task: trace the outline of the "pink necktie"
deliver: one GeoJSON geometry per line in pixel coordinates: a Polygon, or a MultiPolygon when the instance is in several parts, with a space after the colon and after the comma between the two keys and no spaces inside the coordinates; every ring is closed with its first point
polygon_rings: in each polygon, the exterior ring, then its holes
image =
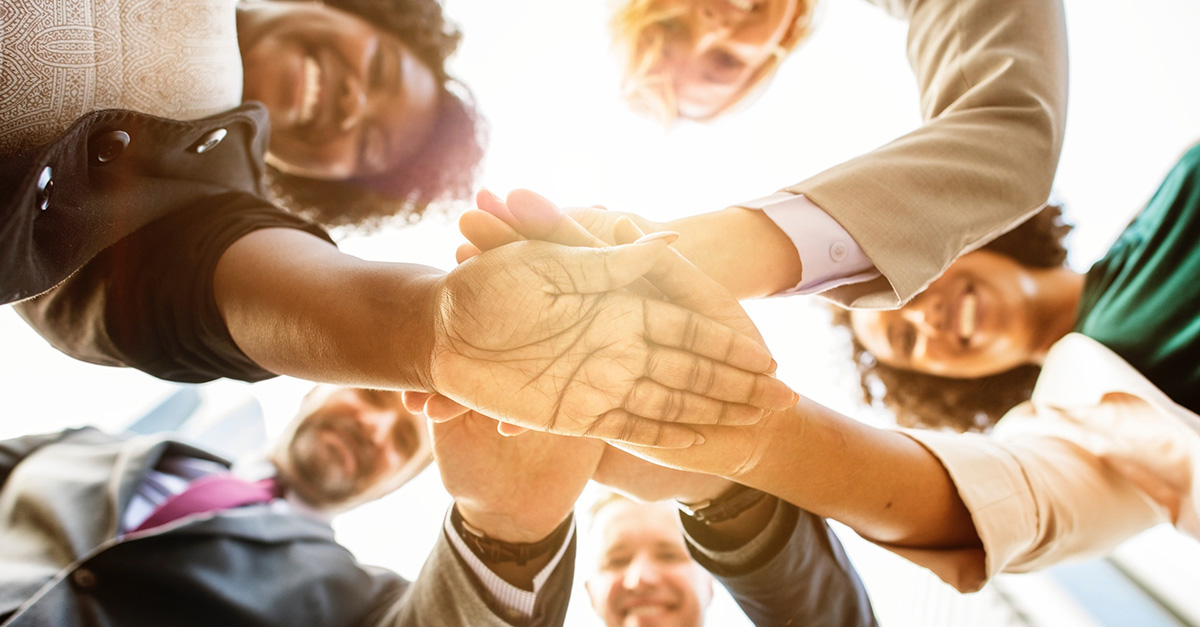
{"type": "Polygon", "coordinates": [[[192,514],[212,512],[247,505],[267,502],[281,495],[280,485],[273,479],[267,479],[256,482],[251,482],[235,477],[231,474],[223,473],[204,476],[192,481],[184,491],[170,497],[152,512],[150,516],[131,532],[137,532],[159,526],[192,514]]]}

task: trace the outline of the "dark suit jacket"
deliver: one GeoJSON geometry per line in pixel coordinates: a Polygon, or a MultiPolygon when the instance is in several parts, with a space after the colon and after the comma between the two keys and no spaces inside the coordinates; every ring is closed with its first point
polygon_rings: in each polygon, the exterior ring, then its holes
{"type": "MultiPolygon", "coordinates": [[[[298,626],[337,625],[507,625],[488,606],[472,576],[442,533],[415,583],[386,570],[361,565],[334,539],[332,529],[325,523],[263,505],[188,518],[130,537],[117,536],[120,517],[144,475],[165,454],[182,454],[225,462],[208,452],[157,436],[119,438],[86,428],[47,436],[33,436],[0,443],[0,621],[4,626],[139,625],[265,625],[298,626]]],[[[562,624],[572,576],[574,551],[572,546],[539,597],[533,625],[562,624]]]]}
{"type": "Polygon", "coordinates": [[[692,556],[723,585],[754,624],[759,627],[878,627],[866,590],[837,538],[823,518],[777,499],[776,513],[764,531],[747,546],[733,548],[715,547],[704,539],[704,525],[682,515],[685,538],[692,556]]]}

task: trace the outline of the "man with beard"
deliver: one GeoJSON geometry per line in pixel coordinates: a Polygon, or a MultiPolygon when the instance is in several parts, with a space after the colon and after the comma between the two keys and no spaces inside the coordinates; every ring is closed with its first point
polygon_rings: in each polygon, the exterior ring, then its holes
{"type": "MultiPolygon", "coordinates": [[[[542,499],[511,515],[508,501],[477,490],[454,507],[418,579],[411,583],[388,571],[359,564],[334,538],[329,515],[392,492],[430,463],[431,443],[423,417],[404,410],[398,394],[322,386],[310,394],[276,446],[265,479],[242,468],[231,474],[229,460],[163,435],[113,436],[88,428],[0,442],[0,623],[7,625],[440,625],[561,625],[572,574],[574,539],[570,516],[572,501],[542,499]],[[450,533],[466,524],[477,534],[469,543],[450,533]]],[[[443,469],[443,477],[487,472],[499,486],[510,482],[488,450],[465,450],[443,469]]],[[[536,464],[538,449],[522,452],[536,464]]]]}

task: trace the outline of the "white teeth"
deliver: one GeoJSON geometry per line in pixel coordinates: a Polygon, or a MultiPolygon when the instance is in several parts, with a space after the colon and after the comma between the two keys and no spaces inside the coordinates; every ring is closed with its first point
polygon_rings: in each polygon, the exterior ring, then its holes
{"type": "Polygon", "coordinates": [[[976,330],[978,298],[974,293],[969,292],[962,297],[958,320],[959,324],[958,334],[962,338],[970,338],[976,330]]]}
{"type": "Polygon", "coordinates": [[[728,4],[741,11],[746,12],[753,10],[755,4],[754,0],[725,0],[728,4]]]}
{"type": "Polygon", "coordinates": [[[315,118],[316,108],[320,93],[321,67],[312,56],[307,56],[303,59],[302,76],[303,85],[301,101],[297,121],[298,125],[305,125],[309,123],[315,118]]]}

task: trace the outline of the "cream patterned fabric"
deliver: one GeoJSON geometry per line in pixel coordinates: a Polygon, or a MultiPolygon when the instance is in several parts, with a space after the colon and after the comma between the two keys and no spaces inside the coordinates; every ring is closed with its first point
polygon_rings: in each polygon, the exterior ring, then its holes
{"type": "Polygon", "coordinates": [[[236,33],[236,0],[0,0],[0,154],[13,154],[54,139],[80,116],[97,109],[122,108],[179,120],[199,118],[235,107],[241,102],[242,68],[236,33]]]}

